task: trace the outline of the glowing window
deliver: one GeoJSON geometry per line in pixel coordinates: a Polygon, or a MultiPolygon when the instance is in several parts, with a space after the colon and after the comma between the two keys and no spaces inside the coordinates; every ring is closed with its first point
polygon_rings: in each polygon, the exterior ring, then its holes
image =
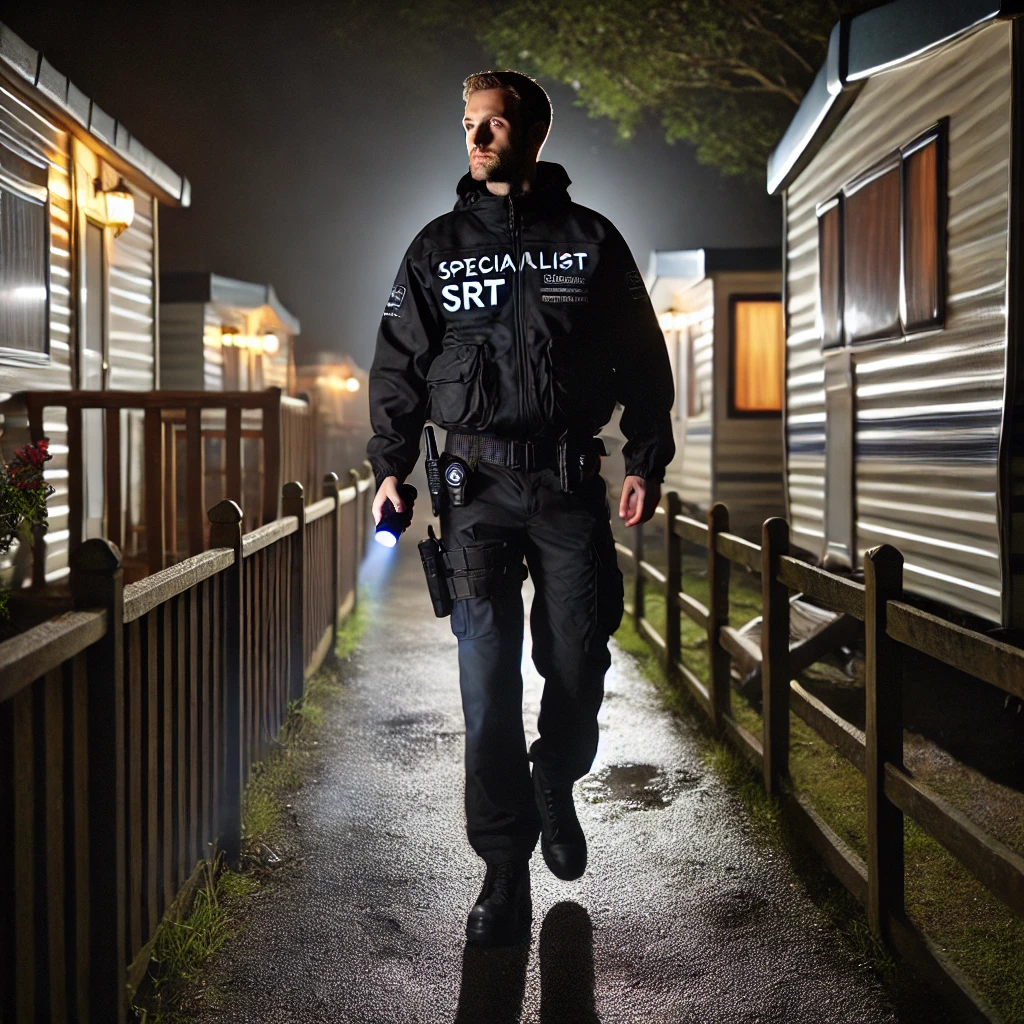
{"type": "Polygon", "coordinates": [[[773,415],[781,412],[783,398],[785,342],[782,304],[779,295],[735,296],[731,303],[731,412],[741,415],[773,415]]]}

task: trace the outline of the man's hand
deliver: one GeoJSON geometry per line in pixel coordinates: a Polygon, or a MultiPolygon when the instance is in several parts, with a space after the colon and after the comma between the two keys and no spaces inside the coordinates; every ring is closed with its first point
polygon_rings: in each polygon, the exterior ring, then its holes
{"type": "Polygon", "coordinates": [[[399,492],[399,484],[396,476],[388,476],[382,482],[372,504],[372,512],[375,524],[379,524],[385,502],[390,500],[396,512],[401,513],[404,509],[404,503],[399,492]]]}
{"type": "Polygon", "coordinates": [[[630,475],[625,477],[622,489],[619,510],[619,514],[627,528],[646,522],[652,518],[660,501],[661,493],[660,483],[647,484],[643,477],[630,475]]]}

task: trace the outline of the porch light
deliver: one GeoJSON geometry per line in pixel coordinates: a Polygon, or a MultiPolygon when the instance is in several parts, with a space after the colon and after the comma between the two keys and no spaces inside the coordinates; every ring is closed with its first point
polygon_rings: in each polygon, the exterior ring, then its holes
{"type": "Polygon", "coordinates": [[[277,354],[280,349],[280,341],[277,335],[273,334],[265,334],[262,338],[262,351],[267,355],[272,356],[277,354]]]}
{"type": "Polygon", "coordinates": [[[228,328],[221,328],[221,343],[222,347],[241,347],[241,337],[236,329],[228,328]]]}
{"type": "Polygon", "coordinates": [[[358,379],[354,377],[349,377],[345,383],[346,389],[350,392],[357,392],[360,387],[360,383],[358,379]]]}
{"type": "Polygon", "coordinates": [[[112,229],[115,238],[119,236],[132,224],[135,213],[135,206],[134,197],[122,176],[116,185],[108,190],[103,190],[108,228],[112,229]]]}

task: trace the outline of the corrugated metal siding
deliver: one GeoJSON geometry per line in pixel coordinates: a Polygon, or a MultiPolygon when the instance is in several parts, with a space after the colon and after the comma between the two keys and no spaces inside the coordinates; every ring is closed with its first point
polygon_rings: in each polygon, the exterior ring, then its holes
{"type": "MultiPolygon", "coordinates": [[[[15,392],[31,389],[67,389],[72,385],[71,349],[74,327],[71,248],[72,214],[69,148],[69,139],[66,133],[36,114],[4,89],[0,88],[0,143],[30,159],[48,166],[48,184],[50,196],[50,260],[51,290],[49,336],[50,355],[48,359],[21,358],[16,354],[0,352],[0,398],[5,399],[15,392]]],[[[66,418],[61,410],[50,410],[45,424],[51,443],[52,460],[43,474],[56,491],[49,501],[49,531],[47,537],[46,569],[52,579],[67,573],[68,521],[68,479],[66,418]]],[[[4,454],[9,457],[13,448],[27,438],[26,423],[19,418],[5,423],[4,454]]],[[[17,561],[24,567],[23,554],[17,561]]]]}
{"type": "Polygon", "coordinates": [[[1005,304],[1010,133],[1010,23],[997,22],[932,56],[868,81],[831,138],[789,189],[787,252],[789,330],[787,392],[788,489],[794,543],[818,554],[823,542],[825,420],[823,365],[815,319],[817,292],[817,225],[814,208],[857,174],[946,115],[949,119],[948,295],[945,331],[855,352],[857,533],[859,551],[887,541],[904,552],[906,588],[996,621],[1002,618],[996,472],[1005,370],[1006,322],[1005,304]]]}
{"type": "Polygon", "coordinates": [[[166,390],[204,390],[203,318],[205,306],[201,303],[160,303],[160,373],[161,387],[166,390]]]}
{"type": "Polygon", "coordinates": [[[714,500],[723,502],[729,507],[731,531],[758,541],[765,518],[784,514],[783,471],[783,430],[781,417],[737,417],[729,415],[730,362],[730,297],[734,295],[781,293],[781,275],[777,273],[716,274],[715,287],[715,377],[713,483],[714,500]]]}
{"type": "MultiPolygon", "coordinates": [[[[693,346],[693,367],[700,404],[700,412],[686,417],[677,440],[677,454],[666,474],[666,486],[677,490],[683,502],[703,512],[710,508],[712,488],[711,478],[714,351],[714,288],[711,279],[706,279],[675,297],[675,308],[695,317],[688,328],[693,346]]],[[[679,394],[676,401],[686,401],[686,394],[679,394]]],[[[679,387],[679,376],[675,384],[679,387]]]]}
{"type": "Polygon", "coordinates": [[[154,388],[155,354],[154,265],[154,229],[151,197],[137,188],[131,187],[136,202],[133,225],[112,241],[109,252],[109,364],[108,387],[112,390],[145,390],[154,388]]]}

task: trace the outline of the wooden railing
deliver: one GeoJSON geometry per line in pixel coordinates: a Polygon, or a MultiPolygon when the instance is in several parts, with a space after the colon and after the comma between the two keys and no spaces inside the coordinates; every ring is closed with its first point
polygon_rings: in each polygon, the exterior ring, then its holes
{"type": "Polygon", "coordinates": [[[938,842],[1016,915],[1024,917],[1024,857],[988,833],[903,768],[902,652],[906,646],[987,682],[1016,697],[1024,698],[1024,651],[954,624],[902,601],[902,554],[887,544],[866,553],[863,584],[833,574],[790,556],[788,522],[777,517],[764,522],[761,546],[729,533],[728,511],[722,503],[712,507],[705,524],[681,514],[678,494],[669,492],[657,510],[665,525],[664,572],[644,559],[644,534],[636,527],[631,548],[615,545],[635,566],[632,602],[626,605],[638,631],[658,653],[669,677],[686,688],[719,734],[731,741],[762,773],[766,790],[780,800],[792,820],[840,881],[866,908],[871,929],[945,995],[961,1021],[991,1021],[999,1019],[962,973],[906,916],[904,898],[904,814],[938,842]],[[867,860],[860,858],[825,822],[789,778],[790,715],[792,711],[865,776],[867,793],[867,860]],[[863,733],[792,679],[828,651],[830,638],[849,633],[849,619],[865,624],[865,729],[863,733]],[[730,568],[733,562],[761,574],[763,621],[758,645],[729,624],[730,568]],[[731,663],[735,661],[742,670],[761,674],[762,736],[754,736],[732,716],[731,663]],[[799,592],[841,616],[826,632],[790,647],[790,591],[799,592]],[[710,668],[706,685],[681,659],[681,614],[706,631],[710,668]],[[707,549],[708,607],[683,591],[682,543],[707,549]],[[667,613],[664,637],[645,616],[645,590],[653,584],[662,592],[667,613]]]}
{"type": "MultiPolygon", "coordinates": [[[[67,429],[69,552],[82,543],[84,518],[83,415],[90,410],[100,410],[103,419],[102,442],[104,469],[105,536],[114,541],[130,561],[139,549],[143,573],[155,573],[184,556],[197,554],[206,547],[209,531],[203,511],[222,498],[232,499],[245,508],[248,529],[273,521],[279,516],[282,484],[294,479],[310,492],[315,484],[315,427],[308,402],[283,395],[279,387],[260,392],[84,391],[24,392],[10,399],[7,408],[25,407],[31,441],[47,436],[43,410],[53,407],[65,409],[67,429]],[[136,522],[127,521],[123,487],[122,430],[132,428],[122,415],[124,410],[142,411],[141,515],[136,522]]],[[[46,574],[45,535],[39,535],[33,555],[33,583],[42,585],[46,574]]]]}
{"type": "Polygon", "coordinates": [[[118,1024],[127,1016],[127,994],[145,974],[156,927],[194,885],[214,844],[237,862],[241,838],[241,795],[252,763],[265,755],[285,720],[289,701],[303,696],[304,682],[330,654],[342,615],[355,606],[358,566],[367,535],[371,479],[353,472],[344,490],[332,473],[324,484],[325,497],[307,508],[300,483],[287,483],[282,499],[290,513],[243,536],[240,506],[225,498],[209,512],[211,549],[125,587],[119,553],[110,541],[94,539],[81,543],[72,557],[72,610],[0,645],[0,892],[0,1020],[20,1024],[32,1021],[100,1021],[118,1024]]]}

